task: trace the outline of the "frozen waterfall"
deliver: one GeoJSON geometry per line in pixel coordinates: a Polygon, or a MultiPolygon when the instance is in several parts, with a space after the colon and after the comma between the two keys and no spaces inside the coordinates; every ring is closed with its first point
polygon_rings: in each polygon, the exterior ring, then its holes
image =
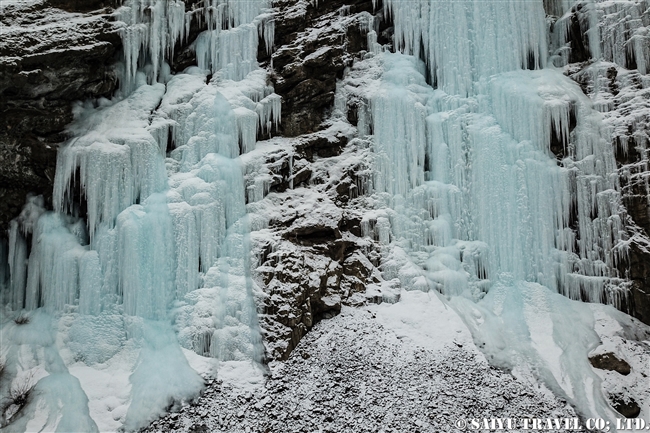
{"type": "MultiPolygon", "coordinates": [[[[365,234],[384,244],[382,269],[385,279],[397,279],[403,288],[443,292],[473,332],[475,341],[493,363],[515,369],[532,368],[552,390],[568,399],[586,416],[615,417],[597,386],[599,380],[587,363],[587,354],[598,342],[590,309],[567,298],[618,305],[628,293],[616,266],[626,258],[628,236],[622,222],[615,160],[609,136],[591,102],[573,82],[550,64],[545,5],[563,13],[569,6],[566,2],[518,1],[475,1],[385,0],[384,11],[394,19],[396,53],[379,53],[383,73],[373,90],[361,95],[369,101],[366,117],[371,118],[375,174],[372,183],[377,208],[364,219],[365,234]]],[[[373,31],[368,44],[376,43],[373,31]]]]}
{"type": "Polygon", "coordinates": [[[124,47],[120,94],[114,98],[76,106],[75,119],[68,132],[73,138],[59,150],[53,198],[55,212],[46,212],[40,199],[33,198],[18,219],[12,223],[9,248],[11,279],[3,300],[15,312],[27,310],[28,323],[18,326],[12,322],[3,326],[3,355],[12,374],[33,370],[38,377],[56,372],[75,389],[72,397],[60,404],[55,400],[62,384],[39,380],[44,406],[24,428],[51,427],[61,404],[80,417],[57,426],[68,431],[96,431],[95,419],[105,428],[138,429],[162,413],[170,404],[194,397],[203,386],[203,380],[188,363],[188,351],[214,359],[216,363],[241,362],[258,363],[264,355],[250,275],[248,233],[243,175],[239,155],[254,149],[258,132],[268,133],[280,119],[280,99],[266,83],[266,72],[257,67],[258,39],[272,47],[273,27],[264,1],[206,1],[201,9],[186,11],[184,1],[131,0],[119,9],[124,47]],[[127,391],[112,406],[88,405],[86,371],[90,367],[128,376],[123,386],[127,391]],[[208,23],[193,45],[200,65],[173,76],[167,63],[177,43],[186,38],[193,20],[208,23]],[[23,351],[27,346],[51,352],[56,366],[37,353],[23,351]],[[53,343],[57,331],[65,334],[63,349],[53,343]],[[31,332],[44,334],[34,342],[18,337],[31,332]]]}
{"type": "MultiPolygon", "coordinates": [[[[250,223],[246,205],[247,191],[256,201],[269,192],[266,178],[246,186],[241,155],[254,153],[258,138],[278,129],[282,103],[256,59],[262,42],[268,54],[273,49],[274,23],[269,0],[200,0],[191,11],[182,0],[126,0],[116,13],[125,50],[118,68],[121,87],[114,98],[76,104],[68,141],[58,151],[52,211],[46,211],[42,198],[30,197],[20,216],[11,222],[8,247],[9,286],[1,293],[6,319],[0,329],[6,373],[17,379],[33,380],[39,393],[30,413],[15,425],[20,430],[98,431],[98,425],[110,430],[135,430],[200,393],[206,376],[217,376],[222,368],[245,365],[255,371],[265,355],[255,302],[256,285],[251,276],[250,223]],[[191,44],[198,64],[174,75],[169,64],[178,45],[187,42],[195,25],[206,27],[191,44]]],[[[371,208],[362,208],[361,238],[379,249],[381,278],[393,288],[429,292],[461,318],[492,365],[509,368],[516,377],[536,377],[585,417],[615,418],[586,356],[598,344],[593,312],[582,300],[619,306],[627,301],[626,281],[618,266],[627,259],[629,235],[624,227],[615,160],[608,132],[589,99],[560,69],[570,0],[383,0],[383,13],[394,22],[393,49],[379,45],[377,19],[367,12],[368,50],[352,64],[338,85],[333,119],[346,109],[345,95],[360,98],[357,129],[345,123],[355,141],[368,143],[372,169],[358,177],[358,189],[371,208]],[[346,89],[346,74],[360,65],[372,72],[346,89]],[[553,35],[546,17],[558,17],[553,35]]],[[[625,55],[591,37],[591,54],[625,55]]],[[[289,192],[293,190],[294,158],[287,155],[289,192]]],[[[632,49],[639,59],[647,58],[647,47],[635,43],[632,49]]]]}

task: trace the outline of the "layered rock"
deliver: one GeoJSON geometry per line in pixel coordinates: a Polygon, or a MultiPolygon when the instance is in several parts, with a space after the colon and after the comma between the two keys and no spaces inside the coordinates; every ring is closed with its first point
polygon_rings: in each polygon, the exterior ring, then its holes
{"type": "Polygon", "coordinates": [[[320,132],[289,140],[275,139],[259,149],[260,155],[248,161],[249,172],[247,179],[250,187],[264,178],[269,179],[270,193],[261,200],[248,204],[251,216],[263,220],[255,223],[261,228],[252,232],[254,251],[257,262],[253,271],[261,291],[258,297],[258,309],[269,356],[276,359],[286,359],[306,332],[322,318],[328,318],[339,313],[342,305],[360,305],[367,301],[367,287],[380,282],[381,276],[376,267],[378,256],[375,243],[362,235],[360,226],[363,212],[358,201],[350,198],[358,196],[356,176],[363,164],[365,150],[358,140],[345,145],[354,132],[350,125],[335,124],[320,132]],[[267,169],[258,170],[260,162],[267,169]]]}
{"type": "Polygon", "coordinates": [[[367,50],[367,18],[363,13],[376,13],[381,10],[381,4],[368,0],[342,0],[312,4],[304,1],[283,0],[275,3],[276,11],[276,50],[270,58],[273,72],[272,79],[276,92],[283,97],[283,110],[281,132],[286,136],[294,136],[317,131],[319,126],[333,106],[337,79],[342,78],[345,67],[350,66],[354,58],[362,51],[367,50]]]}

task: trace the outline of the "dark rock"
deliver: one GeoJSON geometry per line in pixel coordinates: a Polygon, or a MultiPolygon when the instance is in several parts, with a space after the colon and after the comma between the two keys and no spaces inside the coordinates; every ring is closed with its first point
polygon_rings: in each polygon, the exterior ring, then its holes
{"type": "Polygon", "coordinates": [[[290,239],[294,239],[297,243],[306,244],[322,243],[339,239],[341,235],[339,230],[330,226],[323,226],[316,224],[317,225],[312,225],[293,228],[286,232],[285,236],[290,239]]]}
{"type": "Polygon", "coordinates": [[[583,6],[582,4],[578,4],[575,8],[573,13],[570,18],[569,33],[569,41],[571,50],[569,60],[571,63],[584,62],[590,59],[588,36],[586,31],[589,27],[589,19],[582,10],[583,6]]]}
{"type": "Polygon", "coordinates": [[[589,357],[589,360],[593,367],[595,368],[604,370],[615,371],[623,375],[627,375],[631,372],[631,368],[629,364],[624,360],[617,357],[614,353],[608,352],[609,353],[600,354],[589,357]]]}
{"type": "Polygon", "coordinates": [[[210,429],[204,424],[194,424],[188,429],[188,433],[209,433],[210,429]]]}
{"type": "Polygon", "coordinates": [[[628,276],[631,281],[631,298],[628,312],[646,324],[650,324],[650,253],[649,244],[641,245],[637,243],[632,243],[630,249],[628,267],[628,276]]]}
{"type": "Polygon", "coordinates": [[[640,407],[637,402],[628,396],[627,399],[620,396],[615,395],[610,397],[610,401],[614,409],[621,414],[627,418],[636,418],[640,413],[640,407]]]}
{"type": "MultiPolygon", "coordinates": [[[[271,76],[276,92],[283,97],[281,131],[284,136],[296,136],[317,131],[324,118],[333,105],[337,78],[341,78],[344,70],[360,52],[367,49],[365,27],[354,16],[361,12],[374,12],[373,2],[364,0],[337,0],[320,3],[317,7],[310,5],[304,9],[304,5],[290,0],[276,1],[276,51],[272,56],[272,63],[275,73],[271,76]],[[344,25],[334,26],[330,24],[342,18],[339,12],[344,7],[348,9],[344,25]],[[313,38],[310,34],[318,28],[318,38],[313,38]]],[[[381,9],[381,5],[377,4],[377,10],[381,9]]]]}
{"type": "Polygon", "coordinates": [[[348,141],[347,137],[339,134],[334,136],[321,133],[316,133],[301,137],[299,142],[296,147],[296,152],[312,163],[315,156],[325,158],[339,155],[348,141]]]}
{"type": "Polygon", "coordinates": [[[52,7],[61,9],[70,12],[86,12],[95,11],[106,7],[115,8],[120,6],[121,1],[115,0],[47,0],[47,4],[52,7]]]}

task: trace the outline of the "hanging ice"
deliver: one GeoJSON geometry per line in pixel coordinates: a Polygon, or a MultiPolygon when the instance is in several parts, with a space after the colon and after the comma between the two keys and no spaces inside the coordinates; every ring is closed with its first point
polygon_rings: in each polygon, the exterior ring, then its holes
{"type": "MultiPolygon", "coordinates": [[[[78,105],[69,133],[73,137],[58,153],[53,202],[56,212],[45,212],[37,198],[28,203],[20,218],[13,222],[7,253],[12,282],[3,297],[17,315],[22,309],[31,322],[40,317],[62,323],[66,358],[62,361],[78,372],[96,368],[98,362],[128,376],[121,415],[110,415],[117,424],[100,426],[105,429],[138,429],[163,412],[170,403],[194,397],[202,386],[202,379],[189,365],[183,349],[220,361],[260,362],[263,352],[249,269],[248,224],[240,154],[254,149],[258,133],[269,134],[280,118],[280,99],[267,84],[266,72],[258,68],[256,60],[260,37],[272,48],[273,22],[264,10],[266,2],[206,1],[201,8],[186,12],[184,1],[132,0],[119,9],[118,17],[123,20],[124,63],[121,92],[114,100],[78,105]],[[195,42],[199,66],[172,77],[166,62],[176,46],[188,33],[192,20],[207,22],[208,28],[195,42]]],[[[42,370],[42,360],[10,358],[7,370],[20,375],[24,369],[42,370]]],[[[88,399],[74,397],[70,402],[81,413],[89,410],[88,399]]],[[[90,406],[90,416],[105,419],[106,405],[90,406]]],[[[88,430],[80,424],[59,424],[71,431],[88,430]]],[[[32,343],[15,340],[9,350],[21,351],[19,345],[32,343]]],[[[1,330],[3,337],[15,331],[6,323],[1,330]]],[[[59,351],[52,340],[47,342],[46,351],[59,351]]],[[[47,375],[39,384],[52,380],[47,375]]]]}
{"type": "Polygon", "coordinates": [[[519,356],[533,365],[541,358],[539,374],[558,394],[564,394],[584,415],[609,417],[613,414],[595,386],[585,389],[585,383],[598,383],[585,360],[596,339],[587,313],[581,335],[595,337],[557,360],[544,347],[566,347],[566,341],[579,339],[555,314],[538,317],[544,311],[569,308],[570,302],[555,291],[574,299],[618,304],[627,293],[616,267],[626,256],[627,235],[619,214],[620,202],[614,156],[600,117],[578,87],[559,71],[546,67],[548,54],[545,6],[563,14],[568,8],[567,2],[517,1],[481,1],[453,2],[388,0],[383,6],[395,21],[395,48],[408,55],[376,52],[384,68],[378,91],[368,92],[375,155],[373,187],[378,208],[361,222],[365,233],[385,245],[382,267],[385,279],[398,278],[406,289],[438,290],[447,295],[463,295],[451,301],[473,330],[477,341],[491,357],[508,352],[506,366],[515,367],[519,356]],[[493,340],[501,332],[505,329],[524,329],[526,334],[511,337],[512,343],[493,340]],[[555,327],[552,336],[536,325],[544,320],[555,327]]]}

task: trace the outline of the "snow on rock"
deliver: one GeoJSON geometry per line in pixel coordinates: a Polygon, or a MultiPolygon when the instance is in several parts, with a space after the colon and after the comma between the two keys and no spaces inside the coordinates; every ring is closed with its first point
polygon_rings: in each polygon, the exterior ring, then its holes
{"type": "Polygon", "coordinates": [[[647,367],[650,360],[650,352],[646,343],[650,337],[647,328],[634,319],[617,311],[613,311],[610,307],[595,304],[590,306],[593,312],[595,323],[595,330],[600,339],[600,344],[589,354],[594,370],[602,380],[602,386],[608,399],[617,411],[629,418],[637,417],[643,419],[648,419],[648,402],[650,398],[648,383],[647,367]],[[627,365],[627,369],[605,369],[593,362],[594,357],[601,355],[618,359],[620,364],[627,365]]]}
{"type": "Polygon", "coordinates": [[[48,203],[51,197],[58,145],[66,140],[64,129],[73,119],[73,101],[110,96],[117,85],[117,76],[113,69],[114,58],[121,45],[116,23],[111,22],[110,9],[101,9],[88,14],[95,7],[99,9],[99,3],[81,2],[90,8],[80,7],[74,12],[63,11],[62,1],[42,1],[3,1],[0,5],[0,91],[3,113],[0,130],[0,171],[3,181],[0,190],[0,229],[4,232],[8,227],[10,220],[18,216],[28,194],[42,194],[48,203]]]}
{"type": "Polygon", "coordinates": [[[283,134],[291,137],[319,131],[321,122],[326,118],[333,103],[337,80],[342,74],[346,67],[351,65],[354,59],[368,50],[367,36],[376,9],[374,2],[358,0],[352,1],[332,1],[316,4],[306,1],[283,0],[274,3],[275,9],[276,33],[278,34],[276,50],[271,57],[271,66],[274,72],[271,76],[275,90],[283,99],[283,116],[280,128],[283,134]]]}

